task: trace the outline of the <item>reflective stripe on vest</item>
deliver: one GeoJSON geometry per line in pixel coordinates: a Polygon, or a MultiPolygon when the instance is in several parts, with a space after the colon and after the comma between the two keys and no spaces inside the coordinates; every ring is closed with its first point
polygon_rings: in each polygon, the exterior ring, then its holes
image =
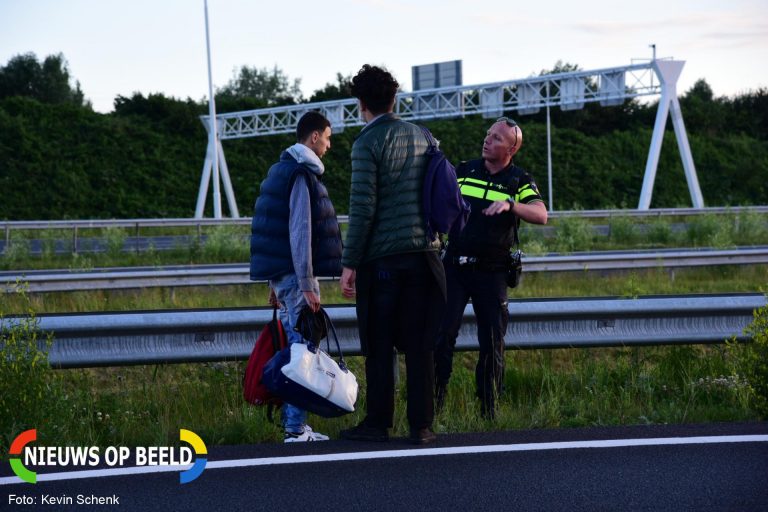
{"type": "Polygon", "coordinates": [[[457,180],[462,195],[492,201],[503,201],[508,200],[511,196],[505,192],[498,191],[496,184],[472,178],[460,178],[457,180]]]}

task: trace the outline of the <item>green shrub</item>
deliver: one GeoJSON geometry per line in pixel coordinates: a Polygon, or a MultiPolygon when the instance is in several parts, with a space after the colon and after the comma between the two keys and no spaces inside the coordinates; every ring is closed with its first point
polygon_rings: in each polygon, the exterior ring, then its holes
{"type": "Polygon", "coordinates": [[[768,418],[768,306],[754,311],[753,322],[745,329],[744,333],[751,338],[751,342],[744,344],[730,343],[729,347],[735,354],[735,371],[746,379],[750,392],[751,407],[764,418],[768,418]]]}
{"type": "Polygon", "coordinates": [[[237,226],[220,225],[213,228],[208,234],[202,249],[202,253],[206,261],[217,262],[221,262],[244,261],[248,256],[248,245],[247,238],[237,226]]]}
{"type": "Polygon", "coordinates": [[[122,254],[127,236],[124,229],[117,227],[107,227],[103,233],[106,246],[106,252],[109,258],[118,259],[122,254]]]}
{"type": "Polygon", "coordinates": [[[747,211],[740,214],[737,219],[736,234],[735,234],[737,243],[741,245],[752,245],[763,244],[768,236],[768,216],[760,213],[747,211]]]}
{"type": "Polygon", "coordinates": [[[535,239],[530,241],[522,240],[521,244],[521,248],[525,255],[534,256],[543,256],[547,254],[547,248],[543,241],[535,239]]]}
{"type": "Polygon", "coordinates": [[[12,232],[9,242],[5,247],[2,255],[3,263],[7,266],[26,261],[30,258],[30,242],[21,235],[12,232]]]}
{"type": "Polygon", "coordinates": [[[636,221],[629,217],[623,216],[612,216],[609,221],[609,237],[612,243],[620,245],[627,244],[634,244],[637,240],[639,234],[636,225],[636,221]]]}
{"type": "Polygon", "coordinates": [[[45,261],[51,261],[55,256],[55,244],[57,237],[58,231],[53,229],[45,229],[40,232],[39,237],[41,244],[41,258],[45,261]]]}
{"type": "Polygon", "coordinates": [[[647,238],[650,243],[654,245],[666,246],[672,241],[673,235],[670,223],[661,218],[655,218],[647,224],[648,228],[647,234],[647,238]]]}
{"type": "Polygon", "coordinates": [[[48,351],[51,345],[52,338],[41,333],[38,327],[38,321],[22,286],[19,285],[19,293],[27,304],[26,315],[10,319],[0,309],[0,455],[6,453],[12,439],[22,431],[32,428],[39,428],[54,415],[59,399],[57,379],[48,363],[48,351]]]}
{"type": "Polygon", "coordinates": [[[574,216],[559,218],[555,224],[556,231],[555,238],[555,251],[562,253],[567,253],[575,251],[585,251],[590,250],[593,244],[594,235],[594,231],[591,224],[584,218],[574,216]]]}
{"type": "Polygon", "coordinates": [[[88,271],[94,269],[94,262],[92,258],[78,253],[72,253],[71,255],[70,262],[68,266],[69,270],[78,271],[88,271]]]}
{"type": "Polygon", "coordinates": [[[733,245],[732,236],[732,222],[725,216],[719,216],[712,214],[706,214],[695,218],[688,223],[687,238],[692,245],[698,247],[728,247],[733,245]]]}

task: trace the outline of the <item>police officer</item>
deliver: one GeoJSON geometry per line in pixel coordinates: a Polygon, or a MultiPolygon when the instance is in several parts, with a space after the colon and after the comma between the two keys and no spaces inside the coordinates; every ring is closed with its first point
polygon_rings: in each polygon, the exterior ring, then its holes
{"type": "Polygon", "coordinates": [[[495,399],[502,390],[504,367],[503,349],[508,320],[506,273],[510,251],[516,240],[519,219],[536,224],[546,224],[547,210],[531,174],[513,164],[513,157],[522,146],[522,131],[514,121],[501,117],[488,130],[482,146],[482,158],[461,163],[457,168],[457,176],[462,195],[471,205],[472,213],[461,235],[449,239],[443,260],[446,274],[448,292],[447,307],[437,340],[435,352],[436,399],[438,410],[442,407],[452,368],[453,353],[464,310],[471,297],[477,323],[479,348],[479,356],[476,368],[476,385],[483,418],[495,418],[495,399]]]}

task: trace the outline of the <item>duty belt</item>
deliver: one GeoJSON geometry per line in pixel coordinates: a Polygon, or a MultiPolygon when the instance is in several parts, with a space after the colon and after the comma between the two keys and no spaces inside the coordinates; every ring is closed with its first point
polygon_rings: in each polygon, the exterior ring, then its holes
{"type": "Polygon", "coordinates": [[[475,257],[467,256],[456,256],[452,258],[452,262],[457,265],[473,265],[478,263],[479,259],[475,257]]]}
{"type": "Polygon", "coordinates": [[[493,262],[472,256],[452,256],[450,259],[451,263],[461,268],[488,271],[501,271],[505,270],[505,264],[497,261],[493,262]]]}

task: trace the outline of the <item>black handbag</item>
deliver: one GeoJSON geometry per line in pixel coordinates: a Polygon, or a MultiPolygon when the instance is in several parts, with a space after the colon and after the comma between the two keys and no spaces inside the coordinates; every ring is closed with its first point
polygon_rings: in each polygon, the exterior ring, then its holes
{"type": "Polygon", "coordinates": [[[517,287],[520,283],[522,278],[522,253],[518,248],[516,251],[509,253],[508,260],[506,278],[506,283],[508,287],[513,288],[517,287]]]}

